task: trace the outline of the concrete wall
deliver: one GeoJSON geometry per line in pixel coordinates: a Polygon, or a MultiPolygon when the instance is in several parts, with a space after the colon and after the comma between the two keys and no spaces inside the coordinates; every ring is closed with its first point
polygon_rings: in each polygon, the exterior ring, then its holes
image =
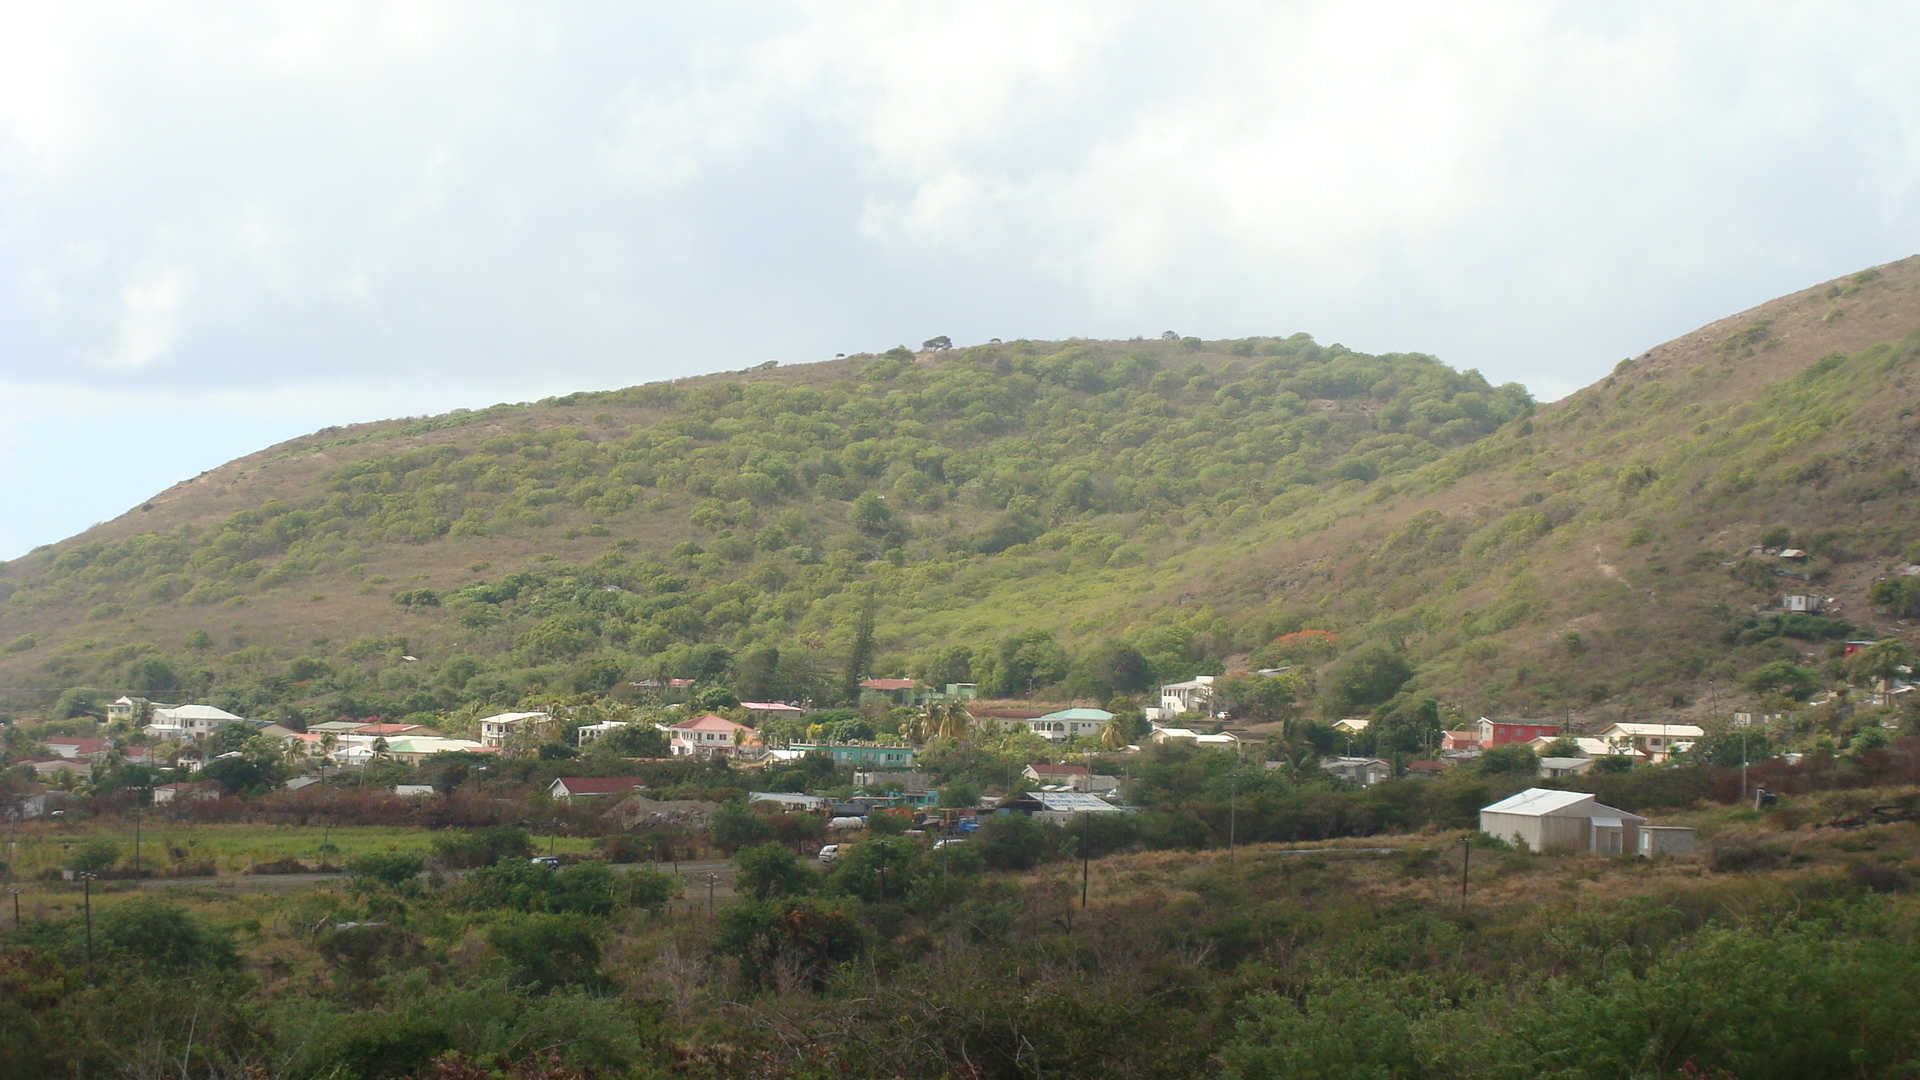
{"type": "Polygon", "coordinates": [[[1640,831],[1639,853],[1643,855],[1650,856],[1661,854],[1691,854],[1695,849],[1695,829],[1687,827],[1663,826],[1644,826],[1640,831]]]}
{"type": "Polygon", "coordinates": [[[1523,842],[1534,851],[1557,850],[1585,851],[1589,847],[1590,819],[1583,817],[1559,817],[1483,812],[1481,816],[1481,830],[1511,843],[1523,842]]]}

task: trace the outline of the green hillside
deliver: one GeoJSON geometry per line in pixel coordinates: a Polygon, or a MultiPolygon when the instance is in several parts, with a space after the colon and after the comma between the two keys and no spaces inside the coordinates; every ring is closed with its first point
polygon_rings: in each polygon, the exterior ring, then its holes
{"type": "Polygon", "coordinates": [[[202,698],[254,716],[415,715],[606,687],[656,673],[729,684],[743,697],[834,699],[869,608],[876,642],[860,672],[977,681],[998,695],[1098,696],[1252,662],[1294,665],[1297,694],[1333,711],[1431,699],[1450,709],[1603,719],[1657,710],[1705,715],[1759,695],[1742,680],[1777,660],[1803,667],[1817,688],[1849,674],[1822,655],[1837,637],[1906,632],[1866,598],[1920,537],[1911,473],[1920,426],[1912,408],[1920,261],[1911,259],[1781,299],[1625,361],[1610,378],[1550,406],[1419,354],[1365,355],[1300,336],[1233,341],[1018,342],[735,373],[323,432],[269,449],[177,486],[123,517],[0,569],[0,676],[11,710],[80,709],[91,692],[202,698]],[[1837,599],[1827,621],[1763,618],[1785,585],[1837,599]],[[1806,564],[1746,556],[1763,539],[1812,551],[1806,564]]]}

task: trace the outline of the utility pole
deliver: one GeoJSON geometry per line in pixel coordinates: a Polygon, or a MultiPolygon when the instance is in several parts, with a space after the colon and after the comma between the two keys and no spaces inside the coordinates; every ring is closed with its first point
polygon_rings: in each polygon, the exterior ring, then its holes
{"type": "Polygon", "coordinates": [[[709,890],[709,914],[712,915],[715,910],[715,887],[717,880],[717,873],[710,871],[707,874],[709,890]]]}
{"type": "Polygon", "coordinates": [[[83,880],[86,945],[86,980],[89,986],[93,985],[93,940],[91,925],[90,887],[97,874],[83,871],[78,876],[83,880]]]}
{"type": "Polygon", "coordinates": [[[1237,839],[1237,784],[1238,762],[1236,758],[1236,765],[1230,773],[1230,796],[1229,859],[1233,861],[1237,839]]]}
{"type": "Polygon", "coordinates": [[[1465,911],[1467,902],[1471,846],[1471,837],[1463,837],[1461,841],[1463,850],[1463,862],[1461,892],[1461,911],[1465,911]]]}
{"type": "Polygon", "coordinates": [[[9,888],[8,892],[12,895],[12,899],[15,919],[15,930],[18,931],[21,925],[20,906],[20,896],[21,890],[17,888],[9,888]]]}
{"type": "Polygon", "coordinates": [[[1084,911],[1088,906],[1088,900],[1090,876],[1091,814],[1082,810],[1083,826],[1082,848],[1083,860],[1083,874],[1082,907],[1084,911]]]}

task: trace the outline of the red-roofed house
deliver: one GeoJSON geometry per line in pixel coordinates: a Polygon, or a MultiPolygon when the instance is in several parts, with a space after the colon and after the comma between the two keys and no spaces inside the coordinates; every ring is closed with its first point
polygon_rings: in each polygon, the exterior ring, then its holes
{"type": "Polygon", "coordinates": [[[1483,717],[1478,721],[1477,728],[1482,750],[1514,742],[1527,742],[1541,736],[1557,736],[1562,730],[1559,725],[1529,720],[1495,720],[1483,717]]]}
{"type": "Polygon", "coordinates": [[[105,739],[65,736],[52,736],[43,740],[46,746],[60,757],[70,759],[83,758],[92,759],[104,756],[111,748],[111,742],[105,739]]]}
{"type": "Polygon", "coordinates": [[[1476,751],[1482,749],[1478,730],[1444,731],[1440,750],[1447,751],[1476,751]]]}
{"type": "Polygon", "coordinates": [[[562,777],[554,780],[549,789],[550,798],[562,801],[577,797],[593,797],[609,795],[626,795],[647,789],[647,784],[638,778],[626,777],[599,778],[562,777]]]}
{"type": "Polygon", "coordinates": [[[863,704],[879,700],[898,706],[913,706],[926,687],[911,678],[901,679],[868,679],[860,682],[860,697],[863,704]]]}
{"type": "Polygon", "coordinates": [[[711,713],[664,727],[672,754],[676,756],[715,756],[757,758],[764,754],[764,747],[752,728],[711,713]]]}
{"type": "Polygon", "coordinates": [[[391,738],[402,735],[415,736],[437,736],[441,733],[422,725],[398,723],[381,723],[377,722],[364,724],[354,730],[353,734],[391,738]]]}

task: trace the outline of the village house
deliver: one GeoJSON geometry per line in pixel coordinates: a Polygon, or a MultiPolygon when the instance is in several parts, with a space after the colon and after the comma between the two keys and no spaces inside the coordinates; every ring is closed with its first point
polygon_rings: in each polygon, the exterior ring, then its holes
{"type": "Polygon", "coordinates": [[[1113,717],[1112,713],[1097,708],[1071,708],[1041,715],[1037,717],[1010,721],[1009,726],[1017,725],[1025,727],[1049,741],[1058,742],[1081,736],[1097,735],[1113,717]]]}
{"type": "Polygon", "coordinates": [[[0,795],[0,820],[36,818],[44,815],[48,809],[49,791],[45,786],[33,784],[10,795],[0,795]]]}
{"type": "Polygon", "coordinates": [[[481,744],[491,747],[502,747],[525,726],[539,727],[551,720],[550,714],[542,711],[528,712],[510,712],[498,714],[481,719],[479,725],[481,744]]]}
{"type": "Polygon", "coordinates": [[[1817,614],[1823,609],[1824,605],[1823,599],[1819,596],[1807,594],[1787,594],[1782,597],[1782,608],[1791,613],[1798,613],[1817,614]]]}
{"type": "Polygon", "coordinates": [[[1201,675],[1188,680],[1159,686],[1161,719],[1173,719],[1182,714],[1206,714],[1210,712],[1215,676],[1201,675]]]}
{"type": "Polygon", "coordinates": [[[155,805],[200,800],[209,801],[219,799],[221,794],[220,785],[208,782],[179,782],[154,787],[152,793],[152,800],[155,805]]]}
{"type": "Polygon", "coordinates": [[[43,780],[50,780],[65,774],[78,778],[91,778],[93,769],[92,761],[57,757],[50,759],[21,759],[21,764],[26,764],[43,780]]]}
{"type": "Polygon", "coordinates": [[[111,741],[103,739],[68,736],[49,736],[41,741],[47,748],[61,758],[97,761],[107,756],[112,748],[111,741]]]}
{"type": "Polygon", "coordinates": [[[1511,843],[1524,843],[1533,851],[1564,850],[1616,855],[1638,853],[1640,847],[1639,828],[1647,823],[1644,817],[1598,803],[1593,794],[1537,788],[1531,788],[1481,809],[1480,831],[1511,843]]]}
{"type": "Polygon", "coordinates": [[[1074,781],[1088,776],[1091,772],[1086,766],[1073,764],[1050,764],[1040,763],[1026,766],[1021,775],[1027,779],[1036,783],[1053,786],[1065,785],[1070,787],[1074,781]]]}
{"type": "Polygon", "coordinates": [[[765,748],[752,728],[713,714],[709,713],[660,728],[668,735],[670,751],[674,756],[716,756],[749,759],[756,759],[763,755],[765,748]]]}
{"type": "Polygon", "coordinates": [[[548,789],[549,797],[557,801],[569,801],[575,798],[589,798],[613,795],[624,796],[647,790],[648,786],[642,779],[627,777],[603,778],[562,777],[553,780],[548,789]]]}
{"type": "Polygon", "coordinates": [[[213,706],[201,705],[156,706],[152,710],[150,720],[141,731],[150,738],[189,741],[198,740],[233,723],[245,723],[244,718],[213,706]]]}
{"type": "Polygon", "coordinates": [[[1481,750],[1480,733],[1476,730],[1458,730],[1443,732],[1440,749],[1443,751],[1462,752],[1477,752],[1481,750]]]}
{"type": "Polygon", "coordinates": [[[1149,742],[1158,744],[1173,741],[1191,741],[1195,745],[1203,747],[1231,748],[1239,742],[1238,737],[1228,732],[1210,733],[1201,733],[1188,728],[1168,727],[1156,727],[1146,736],[1149,742]]]}
{"type": "Polygon", "coordinates": [[[1369,787],[1393,776],[1393,768],[1390,762],[1376,758],[1352,757],[1329,757],[1321,760],[1319,767],[1325,772],[1363,787],[1369,787]]]}
{"type": "Polygon", "coordinates": [[[1527,742],[1541,736],[1558,736],[1563,729],[1558,725],[1532,720],[1498,720],[1482,717],[1476,724],[1482,750],[1515,742],[1527,742]]]}
{"type": "Polygon", "coordinates": [[[123,695],[105,707],[106,718],[109,723],[120,722],[130,722],[137,718],[142,707],[152,704],[147,699],[123,695]]]}
{"type": "Polygon", "coordinates": [[[608,721],[590,725],[584,725],[575,730],[578,746],[584,749],[601,738],[629,725],[628,721],[608,721]]]}
{"type": "Polygon", "coordinates": [[[783,812],[818,813],[830,812],[832,802],[824,797],[797,793],[775,792],[751,792],[748,796],[748,803],[767,803],[780,807],[783,812]]]}
{"type": "Polygon", "coordinates": [[[860,704],[865,705],[879,702],[907,708],[919,703],[922,694],[927,687],[912,678],[882,679],[864,679],[859,685],[860,704]]]}
{"type": "Polygon", "coordinates": [[[1546,779],[1581,775],[1591,770],[1595,762],[1593,757],[1545,757],[1539,759],[1537,774],[1540,778],[1546,779]]]}
{"type": "Polygon", "coordinates": [[[916,752],[908,746],[887,746],[863,743],[796,743],[789,744],[788,752],[803,756],[814,749],[826,752],[831,756],[836,767],[851,767],[855,769],[882,770],[911,770],[916,752]]]}
{"type": "Polygon", "coordinates": [[[776,702],[743,702],[739,706],[757,720],[798,717],[804,715],[804,709],[788,704],[776,702]]]}
{"type": "Polygon", "coordinates": [[[1365,731],[1370,725],[1370,720],[1365,718],[1344,718],[1335,722],[1332,726],[1333,730],[1345,734],[1358,734],[1365,731]]]}
{"type": "Polygon", "coordinates": [[[1680,724],[1617,723],[1598,733],[1598,737],[1615,753],[1626,752],[1644,755],[1648,760],[1656,762],[1664,760],[1672,753],[1690,748],[1693,743],[1705,735],[1704,730],[1694,725],[1680,724]]]}
{"type": "Polygon", "coordinates": [[[403,798],[423,798],[430,797],[436,792],[431,785],[419,784],[396,784],[388,787],[389,794],[403,798]]]}
{"type": "Polygon", "coordinates": [[[1075,824],[1083,815],[1096,814],[1125,813],[1126,810],[1091,794],[1070,792],[1035,791],[1000,803],[995,811],[1029,816],[1036,820],[1062,825],[1075,824]]]}
{"type": "Polygon", "coordinates": [[[853,777],[854,787],[898,792],[910,795],[925,794],[931,790],[930,777],[924,773],[907,771],[855,770],[853,777]]]}

